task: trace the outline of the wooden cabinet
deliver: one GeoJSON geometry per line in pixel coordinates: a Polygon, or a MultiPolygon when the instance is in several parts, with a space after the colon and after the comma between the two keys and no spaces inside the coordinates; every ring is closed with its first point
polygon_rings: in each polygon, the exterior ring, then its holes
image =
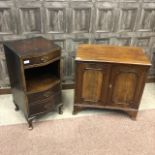
{"type": "Polygon", "coordinates": [[[62,113],[61,92],[61,50],[59,46],[55,45],[52,41],[45,39],[41,37],[34,38],[28,39],[8,42],[4,43],[4,46],[7,64],[13,96],[13,100],[16,106],[16,110],[21,109],[23,112],[28,122],[30,130],[32,128],[32,120],[36,117],[42,114],[58,109],[60,114],[62,113]]]}
{"type": "Polygon", "coordinates": [[[143,52],[142,48],[130,47],[104,46],[103,45],[81,45],[78,49],[76,57],[76,81],[75,94],[74,113],[83,108],[104,108],[121,110],[126,111],[134,120],[136,117],[140,101],[144,87],[145,83],[146,76],[150,65],[149,61],[143,52]]]}

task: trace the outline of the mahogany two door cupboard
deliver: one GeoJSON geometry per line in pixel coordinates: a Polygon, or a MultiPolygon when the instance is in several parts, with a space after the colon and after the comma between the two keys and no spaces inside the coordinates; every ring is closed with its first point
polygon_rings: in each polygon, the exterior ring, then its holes
{"type": "Polygon", "coordinates": [[[102,108],[111,109],[122,110],[128,113],[131,118],[136,119],[141,97],[144,89],[145,81],[150,64],[150,63],[146,56],[141,48],[129,47],[106,46],[102,45],[82,45],[77,49],[76,62],[76,79],[75,94],[74,113],[78,112],[80,109],[91,108],[102,108]]]}

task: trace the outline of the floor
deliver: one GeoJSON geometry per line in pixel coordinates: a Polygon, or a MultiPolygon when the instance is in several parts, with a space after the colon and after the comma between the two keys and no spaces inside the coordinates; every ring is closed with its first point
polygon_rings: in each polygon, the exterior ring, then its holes
{"type": "MultiPolygon", "coordinates": [[[[95,113],[101,113],[103,114],[111,111],[106,110],[88,110],[82,111],[75,115],[72,115],[74,91],[75,90],[71,89],[69,90],[63,90],[62,93],[64,105],[63,115],[59,115],[58,113],[54,112],[52,112],[40,118],[39,117],[39,121],[45,120],[58,119],[74,117],[78,117],[86,115],[91,115],[95,113]]],[[[6,125],[13,124],[24,123],[26,122],[24,117],[21,111],[17,111],[13,110],[15,109],[14,105],[12,101],[12,95],[8,94],[10,95],[0,95],[0,125],[6,125]]],[[[140,110],[155,109],[155,83],[147,83],[145,86],[144,92],[142,98],[140,106],[140,110]]]]}

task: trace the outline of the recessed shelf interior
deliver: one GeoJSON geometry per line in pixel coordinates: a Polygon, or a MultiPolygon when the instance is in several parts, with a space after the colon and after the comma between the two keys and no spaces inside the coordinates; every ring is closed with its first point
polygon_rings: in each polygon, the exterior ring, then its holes
{"type": "Polygon", "coordinates": [[[49,88],[60,82],[60,60],[58,60],[45,66],[38,67],[26,69],[24,70],[26,83],[27,92],[36,92],[48,89],[49,88]]]}

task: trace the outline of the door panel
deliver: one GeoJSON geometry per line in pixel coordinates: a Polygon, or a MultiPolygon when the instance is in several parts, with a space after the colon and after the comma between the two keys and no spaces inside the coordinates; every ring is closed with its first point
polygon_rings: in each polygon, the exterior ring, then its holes
{"type": "Polygon", "coordinates": [[[98,105],[101,104],[105,104],[107,96],[108,84],[110,65],[106,64],[94,63],[79,63],[81,64],[76,64],[76,84],[77,90],[75,93],[75,101],[79,103],[85,102],[86,103],[87,101],[87,104],[94,104],[98,105]]]}
{"type": "Polygon", "coordinates": [[[139,101],[140,96],[141,92],[140,90],[142,89],[143,85],[142,83],[144,79],[144,72],[141,67],[135,66],[126,65],[126,66],[117,65],[112,68],[110,84],[109,85],[109,100],[108,104],[110,105],[121,107],[129,107],[134,108],[137,104],[139,101]]]}
{"type": "Polygon", "coordinates": [[[117,102],[117,104],[127,104],[127,105],[131,102],[133,101],[134,96],[136,88],[136,82],[138,77],[135,74],[131,73],[119,73],[121,74],[117,74],[115,81],[115,83],[113,89],[112,100],[113,102],[117,102]]]}
{"type": "Polygon", "coordinates": [[[103,78],[102,70],[95,70],[87,69],[84,71],[83,77],[83,81],[82,94],[82,98],[85,100],[83,101],[88,101],[92,102],[90,101],[96,102],[100,100],[101,93],[102,89],[102,76],[103,78]]]}

